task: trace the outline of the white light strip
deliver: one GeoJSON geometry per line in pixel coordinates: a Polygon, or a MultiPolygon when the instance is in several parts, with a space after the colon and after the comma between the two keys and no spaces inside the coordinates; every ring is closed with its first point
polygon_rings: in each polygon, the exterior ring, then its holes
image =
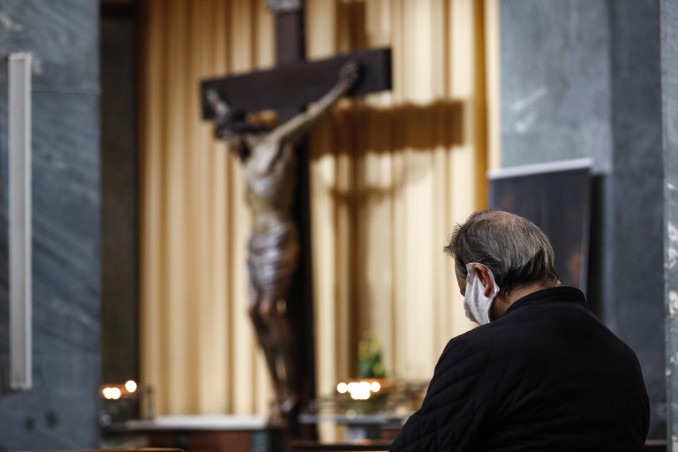
{"type": "Polygon", "coordinates": [[[26,390],[32,387],[32,286],[31,233],[31,65],[32,57],[30,53],[12,53],[9,57],[9,249],[10,345],[10,388],[17,390],[26,390]]]}
{"type": "Polygon", "coordinates": [[[510,177],[517,177],[538,174],[569,170],[592,168],[594,163],[593,159],[589,158],[580,158],[576,159],[549,162],[532,164],[503,168],[495,170],[491,170],[487,172],[487,178],[492,180],[510,177]]]}

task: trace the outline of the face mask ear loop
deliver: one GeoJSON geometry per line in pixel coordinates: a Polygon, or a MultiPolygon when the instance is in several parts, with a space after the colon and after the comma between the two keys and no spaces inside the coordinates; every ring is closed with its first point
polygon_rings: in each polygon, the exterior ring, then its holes
{"type": "Polygon", "coordinates": [[[465,293],[464,302],[465,314],[467,318],[481,325],[490,323],[490,317],[489,312],[493,301],[500,290],[495,281],[492,273],[490,269],[484,265],[473,262],[466,265],[467,273],[467,283],[465,293]],[[489,296],[485,296],[485,287],[481,282],[476,269],[474,265],[481,265],[486,269],[492,285],[492,290],[489,296]]]}

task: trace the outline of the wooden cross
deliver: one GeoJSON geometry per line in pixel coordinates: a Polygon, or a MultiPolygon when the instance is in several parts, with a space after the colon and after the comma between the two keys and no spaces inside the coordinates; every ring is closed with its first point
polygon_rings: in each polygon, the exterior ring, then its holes
{"type": "MultiPolygon", "coordinates": [[[[303,7],[300,0],[269,0],[269,6],[275,12],[276,68],[267,70],[201,81],[202,114],[204,119],[212,119],[216,117],[213,105],[208,99],[208,92],[215,92],[233,108],[250,112],[266,110],[277,110],[280,123],[287,120],[306,108],[308,104],[319,99],[336,83],[340,68],[351,59],[360,64],[361,80],[347,95],[354,96],[391,89],[391,54],[389,49],[380,49],[357,52],[318,61],[305,62],[303,7]]],[[[291,287],[289,297],[293,302],[288,305],[287,312],[289,321],[298,336],[298,343],[304,348],[300,352],[298,363],[300,378],[299,386],[302,405],[315,397],[312,297],[311,277],[309,177],[309,152],[304,140],[296,147],[298,166],[297,170],[296,193],[293,211],[300,233],[301,249],[298,269],[291,287]]],[[[314,429],[299,430],[299,424],[292,431],[288,431],[286,436],[301,439],[313,439],[314,429]]]]}
{"type": "Polygon", "coordinates": [[[201,84],[202,108],[203,119],[213,119],[217,115],[207,97],[207,92],[214,91],[231,106],[249,112],[272,110],[293,115],[310,103],[319,99],[336,83],[340,68],[351,60],[358,62],[361,69],[361,79],[359,84],[349,92],[348,96],[356,96],[391,89],[390,66],[390,49],[384,48],[346,54],[327,59],[307,62],[296,62],[279,65],[274,69],[260,71],[215,79],[204,80],[201,84]]]}

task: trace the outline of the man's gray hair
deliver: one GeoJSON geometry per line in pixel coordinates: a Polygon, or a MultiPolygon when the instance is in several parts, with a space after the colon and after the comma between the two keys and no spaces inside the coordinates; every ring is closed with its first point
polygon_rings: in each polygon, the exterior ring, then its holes
{"type": "Polygon", "coordinates": [[[473,213],[465,223],[456,226],[449,244],[443,249],[455,258],[456,269],[461,276],[467,277],[466,264],[474,262],[482,264],[491,270],[500,289],[500,293],[507,294],[516,288],[534,282],[550,281],[555,283],[558,279],[554,265],[554,252],[549,240],[541,230],[531,222],[517,215],[497,210],[486,210],[473,213]]]}

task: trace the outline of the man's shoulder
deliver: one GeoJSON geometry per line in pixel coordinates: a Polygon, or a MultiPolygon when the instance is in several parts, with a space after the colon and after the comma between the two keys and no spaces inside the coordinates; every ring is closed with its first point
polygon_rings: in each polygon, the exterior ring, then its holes
{"type": "Polygon", "coordinates": [[[488,358],[496,359],[502,356],[505,350],[515,348],[521,348],[535,341],[529,326],[524,324],[519,317],[510,318],[503,318],[488,324],[479,326],[467,332],[450,339],[441,357],[454,356],[457,360],[459,356],[472,355],[479,355],[488,358]]]}
{"type": "Polygon", "coordinates": [[[492,351],[495,334],[492,329],[486,328],[490,325],[485,325],[473,329],[467,332],[454,337],[449,340],[441,356],[440,361],[453,360],[457,362],[472,358],[475,360],[487,358],[488,353],[492,351]]]}
{"type": "Polygon", "coordinates": [[[448,343],[448,347],[461,349],[468,348],[478,349],[496,345],[495,342],[508,339],[506,335],[511,335],[511,331],[514,327],[511,321],[506,321],[509,319],[501,319],[485,325],[478,326],[466,332],[451,339],[448,343]]]}
{"type": "Polygon", "coordinates": [[[477,328],[468,332],[452,338],[447,344],[439,359],[435,369],[434,376],[429,387],[429,394],[434,395],[438,393],[447,391],[454,386],[456,393],[465,393],[470,391],[467,385],[474,385],[493,365],[491,358],[492,348],[476,340],[477,328]]]}
{"type": "Polygon", "coordinates": [[[448,346],[452,350],[465,350],[488,351],[494,360],[503,360],[506,356],[515,361],[528,360],[535,355],[541,356],[545,353],[555,356],[561,353],[576,353],[580,350],[585,349],[592,353],[613,354],[621,358],[625,355],[634,355],[630,348],[593,315],[585,304],[558,301],[556,298],[553,303],[528,304],[496,321],[476,328],[451,340],[448,346]]]}

